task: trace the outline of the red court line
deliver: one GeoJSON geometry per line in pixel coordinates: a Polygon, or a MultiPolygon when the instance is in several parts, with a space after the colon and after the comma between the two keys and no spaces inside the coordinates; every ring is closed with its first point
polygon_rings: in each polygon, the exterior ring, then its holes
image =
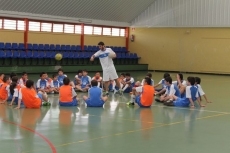
{"type": "Polygon", "coordinates": [[[57,153],[55,146],[54,146],[50,140],[41,134],[31,129],[16,123],[5,120],[1,120],[4,122],[14,125],[26,130],[31,132],[37,135],[41,138],[48,144],[52,151],[52,153],[57,153]]]}

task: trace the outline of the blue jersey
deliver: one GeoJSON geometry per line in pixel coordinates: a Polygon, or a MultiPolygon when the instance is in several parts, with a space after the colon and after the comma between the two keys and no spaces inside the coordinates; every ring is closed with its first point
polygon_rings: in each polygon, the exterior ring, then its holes
{"type": "Polygon", "coordinates": [[[61,75],[61,77],[59,74],[58,79],[60,86],[64,85],[63,84],[63,81],[66,76],[65,75],[61,75]]]}
{"type": "Polygon", "coordinates": [[[57,79],[56,81],[52,81],[53,84],[52,85],[53,87],[58,88],[60,87],[59,81],[57,79]]]}
{"type": "Polygon", "coordinates": [[[89,96],[88,100],[86,102],[88,107],[102,107],[104,103],[105,102],[101,99],[102,93],[102,89],[96,86],[95,86],[91,88],[90,88],[88,92],[89,96]]]}
{"type": "Polygon", "coordinates": [[[178,88],[178,87],[173,84],[171,84],[171,85],[166,87],[166,94],[169,95],[174,95],[178,97],[181,97],[181,94],[178,88]]]}
{"type": "Polygon", "coordinates": [[[189,107],[190,103],[189,99],[191,98],[193,101],[194,103],[197,99],[198,95],[198,91],[197,87],[193,86],[187,86],[186,89],[186,93],[185,91],[186,96],[182,98],[178,98],[174,103],[175,106],[188,107],[189,107]]]}
{"type": "Polygon", "coordinates": [[[88,85],[90,84],[90,80],[89,76],[82,76],[81,81],[81,87],[84,88],[88,85]]]}
{"type": "Polygon", "coordinates": [[[47,82],[47,80],[43,80],[39,79],[37,82],[37,86],[36,84],[38,90],[39,89],[41,88],[42,89],[46,89],[44,88],[48,87],[47,82]]]}

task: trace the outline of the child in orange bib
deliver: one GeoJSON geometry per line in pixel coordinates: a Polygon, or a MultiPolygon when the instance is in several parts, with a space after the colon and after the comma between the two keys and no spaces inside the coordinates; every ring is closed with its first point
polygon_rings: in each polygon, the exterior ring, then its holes
{"type": "Polygon", "coordinates": [[[1,85],[0,90],[0,104],[3,104],[7,101],[8,97],[9,90],[10,80],[9,76],[4,76],[3,81],[4,83],[1,85]]]}

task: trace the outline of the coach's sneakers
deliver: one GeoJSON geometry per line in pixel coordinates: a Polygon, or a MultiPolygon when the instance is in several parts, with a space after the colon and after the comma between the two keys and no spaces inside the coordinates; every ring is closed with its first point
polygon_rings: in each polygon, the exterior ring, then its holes
{"type": "Polygon", "coordinates": [[[109,92],[107,90],[105,93],[105,96],[109,96],[109,92]]]}
{"type": "Polygon", "coordinates": [[[122,96],[123,94],[123,90],[121,89],[119,89],[119,95],[122,96]]]}

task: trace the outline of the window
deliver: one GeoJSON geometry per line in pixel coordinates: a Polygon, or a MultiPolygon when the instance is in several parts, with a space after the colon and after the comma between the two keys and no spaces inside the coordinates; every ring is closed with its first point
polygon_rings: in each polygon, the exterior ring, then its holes
{"type": "Polygon", "coordinates": [[[120,29],[120,36],[123,36],[124,38],[125,34],[125,29],[120,29]]]}
{"type": "Polygon", "coordinates": [[[64,33],[74,33],[74,25],[66,24],[64,26],[64,33]]]}
{"type": "Polygon", "coordinates": [[[91,26],[84,26],[84,34],[88,34],[92,35],[93,31],[93,27],[91,26]]]}
{"type": "Polygon", "coordinates": [[[0,19],[0,28],[2,28],[2,19],[0,19]]]}
{"type": "Polygon", "coordinates": [[[75,34],[81,34],[81,25],[75,25],[75,34]]]}
{"type": "Polygon", "coordinates": [[[17,23],[17,30],[24,30],[25,28],[25,22],[22,20],[18,20],[17,23]]]}
{"type": "Polygon", "coordinates": [[[16,20],[12,20],[4,19],[4,29],[7,29],[16,30],[16,20]]]}
{"type": "Polygon", "coordinates": [[[40,22],[35,22],[29,21],[29,31],[40,31],[40,22]]]}
{"type": "Polygon", "coordinates": [[[120,29],[118,28],[112,28],[112,36],[119,36],[120,34],[120,29]]]}
{"type": "Polygon", "coordinates": [[[51,32],[52,30],[52,23],[41,23],[41,31],[46,32],[51,32]]]}
{"type": "Polygon", "coordinates": [[[103,35],[111,35],[111,28],[103,28],[103,35]]]}
{"type": "Polygon", "coordinates": [[[63,32],[63,24],[53,24],[53,32],[63,32]]]}
{"type": "Polygon", "coordinates": [[[96,35],[101,35],[102,33],[102,27],[94,27],[93,34],[96,35]]]}

